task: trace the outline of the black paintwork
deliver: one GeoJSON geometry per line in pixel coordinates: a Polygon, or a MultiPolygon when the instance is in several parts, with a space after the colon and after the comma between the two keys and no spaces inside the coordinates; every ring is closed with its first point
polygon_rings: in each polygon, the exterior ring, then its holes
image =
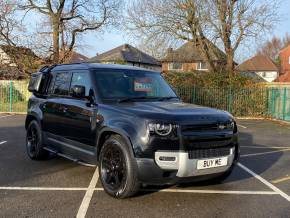
{"type": "MultiPolygon", "coordinates": [[[[57,72],[68,72],[81,71],[90,74],[91,81],[94,94],[91,99],[78,99],[71,97],[54,96],[49,94],[49,87],[46,94],[41,94],[34,93],[30,99],[28,105],[28,111],[26,121],[26,128],[31,119],[36,119],[41,125],[46,146],[51,150],[67,155],[75,159],[94,164],[98,162],[98,155],[103,142],[108,135],[113,134],[118,134],[122,136],[132,148],[132,154],[136,159],[141,172],[139,172],[141,180],[148,180],[147,173],[143,169],[150,170],[152,180],[155,172],[157,178],[164,176],[164,171],[160,170],[154,162],[154,151],[159,150],[186,150],[188,151],[201,148],[224,147],[236,146],[237,150],[236,159],[238,158],[239,152],[238,146],[237,131],[229,130],[219,130],[216,128],[219,124],[234,121],[233,117],[227,112],[210,108],[184,103],[176,99],[164,101],[109,102],[102,101],[95,86],[95,75],[91,70],[104,70],[109,69],[122,70],[141,71],[143,69],[119,65],[83,64],[72,64],[70,65],[58,65],[44,72],[49,74],[52,82],[57,72]],[[169,136],[165,137],[149,134],[147,128],[148,122],[153,123],[159,122],[164,123],[170,123],[178,125],[173,134],[169,136]]],[[[170,178],[170,171],[169,174],[165,177],[170,178]]]]}

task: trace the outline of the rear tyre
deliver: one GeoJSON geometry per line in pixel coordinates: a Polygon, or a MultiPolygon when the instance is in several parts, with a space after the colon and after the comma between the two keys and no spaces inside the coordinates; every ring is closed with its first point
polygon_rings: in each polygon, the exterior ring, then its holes
{"type": "Polygon", "coordinates": [[[27,153],[30,158],[34,160],[41,160],[46,159],[49,153],[49,152],[43,149],[43,145],[41,128],[40,127],[37,121],[33,120],[34,121],[31,121],[29,125],[28,125],[26,137],[26,147],[27,153]]]}
{"type": "Polygon", "coordinates": [[[126,198],[132,196],[137,193],[140,187],[140,183],[137,176],[137,164],[129,149],[129,146],[121,136],[117,135],[114,135],[107,139],[102,147],[100,154],[99,161],[99,173],[101,182],[105,191],[111,196],[118,198],[126,198]]]}

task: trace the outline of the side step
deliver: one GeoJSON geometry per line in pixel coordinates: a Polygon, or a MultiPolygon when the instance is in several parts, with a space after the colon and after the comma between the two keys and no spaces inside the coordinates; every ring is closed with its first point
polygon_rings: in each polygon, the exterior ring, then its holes
{"type": "Polygon", "coordinates": [[[61,157],[65,158],[74,162],[81,165],[88,167],[96,167],[96,165],[86,163],[80,160],[73,158],[72,157],[61,153],[46,147],[43,147],[43,149],[48,151],[61,157]]]}

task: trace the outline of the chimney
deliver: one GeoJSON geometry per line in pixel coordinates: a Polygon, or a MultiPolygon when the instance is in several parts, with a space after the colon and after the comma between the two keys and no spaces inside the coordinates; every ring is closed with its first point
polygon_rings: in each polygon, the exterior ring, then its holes
{"type": "Polygon", "coordinates": [[[129,49],[129,45],[128,44],[124,44],[122,50],[125,51],[129,49]]]}
{"type": "Polygon", "coordinates": [[[167,54],[171,54],[173,52],[173,48],[171,47],[167,49],[167,54]]]}

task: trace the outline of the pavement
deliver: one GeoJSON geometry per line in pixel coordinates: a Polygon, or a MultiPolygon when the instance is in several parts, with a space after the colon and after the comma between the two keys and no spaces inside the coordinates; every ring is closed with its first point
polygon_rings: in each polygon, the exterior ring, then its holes
{"type": "Polygon", "coordinates": [[[145,187],[137,196],[127,199],[119,200],[111,198],[104,192],[98,179],[99,175],[95,168],[80,165],[59,157],[54,157],[44,161],[33,161],[28,158],[25,149],[25,131],[24,127],[25,115],[8,116],[0,113],[0,217],[160,217],[271,217],[290,217],[290,125],[268,120],[238,120],[240,136],[241,154],[241,160],[229,178],[220,184],[199,183],[185,186],[157,187],[145,187]]]}

